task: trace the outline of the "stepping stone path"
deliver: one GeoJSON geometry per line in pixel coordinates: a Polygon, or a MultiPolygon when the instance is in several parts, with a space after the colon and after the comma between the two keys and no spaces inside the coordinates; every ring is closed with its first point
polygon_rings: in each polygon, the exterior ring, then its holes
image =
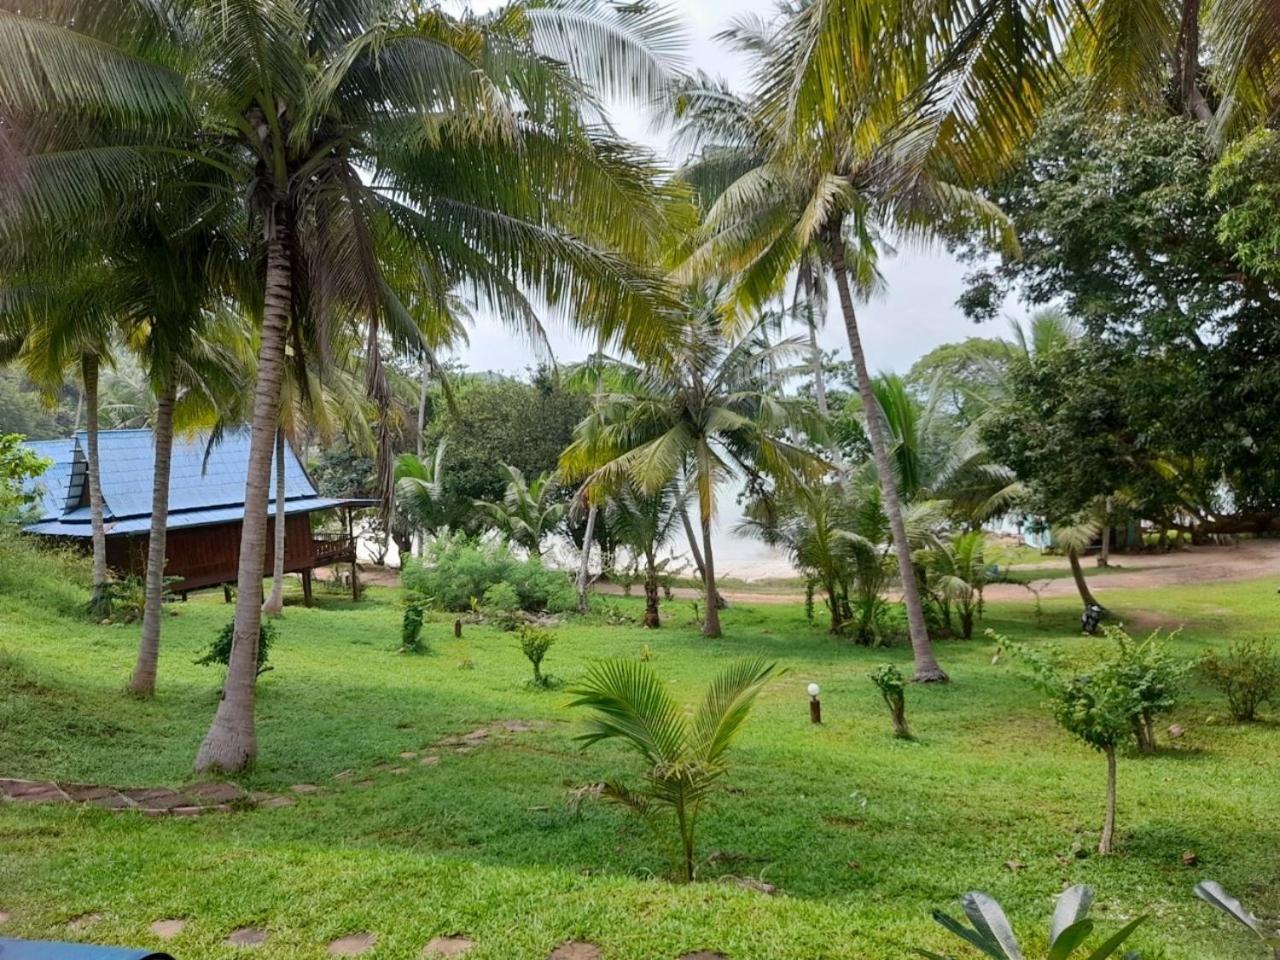
{"type": "Polygon", "coordinates": [[[377,940],[376,934],[370,933],[361,933],[345,936],[335,940],[330,943],[327,950],[328,954],[334,956],[357,956],[364,953],[372,948],[377,940]]]}
{"type": "Polygon", "coordinates": [[[426,960],[431,958],[460,956],[470,950],[474,945],[474,941],[464,936],[453,936],[435,937],[424,947],[420,956],[426,960]]]}
{"type": "Polygon", "coordinates": [[[164,919],[155,921],[150,926],[152,933],[162,940],[169,940],[181,934],[186,927],[187,921],[180,919],[164,919]]]}
{"type": "Polygon", "coordinates": [[[268,931],[258,928],[247,927],[236,929],[226,937],[224,943],[230,946],[251,947],[259,946],[267,941],[268,931]]]}
{"type": "Polygon", "coordinates": [[[548,956],[548,960],[601,960],[602,956],[601,949],[593,943],[578,941],[567,941],[555,947],[548,956]]]}
{"type": "Polygon", "coordinates": [[[490,742],[491,738],[503,734],[521,734],[546,729],[551,724],[540,721],[505,720],[478,727],[464,734],[449,734],[437,739],[435,746],[449,747],[460,753],[465,753],[490,742]]]}
{"type": "Polygon", "coordinates": [[[288,797],[269,794],[248,794],[236,784],[228,782],[214,782],[199,784],[177,790],[169,788],[118,788],[107,786],[0,778],[0,799],[29,804],[78,803],[111,810],[134,810],[150,816],[196,816],[211,812],[230,812],[238,806],[260,806],[265,807],[290,805],[296,802],[288,797]]]}

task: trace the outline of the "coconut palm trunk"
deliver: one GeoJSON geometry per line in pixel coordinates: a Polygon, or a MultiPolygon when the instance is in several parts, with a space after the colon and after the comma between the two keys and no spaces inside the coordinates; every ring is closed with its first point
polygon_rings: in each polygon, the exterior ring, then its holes
{"type": "Polygon", "coordinates": [[[660,627],[659,587],[656,560],[652,550],[646,550],[646,564],[644,589],[646,605],[643,620],[643,626],[652,629],[656,629],[660,627]]]}
{"type": "Polygon", "coordinates": [[[598,511],[597,505],[593,503],[589,507],[583,541],[582,554],[577,577],[578,609],[580,613],[586,613],[588,609],[588,584],[590,559],[594,538],[594,534],[598,511]]]}
{"type": "Polygon", "coordinates": [[[109,574],[107,565],[104,517],[104,503],[101,488],[99,450],[99,378],[100,358],[96,353],[86,352],[80,357],[84,400],[86,411],[87,467],[92,541],[92,593],[90,603],[90,614],[98,620],[111,616],[111,602],[109,574]]]}
{"type": "Polygon", "coordinates": [[[837,224],[830,242],[832,265],[858,383],[858,388],[866,414],[866,425],[876,470],[879,476],[885,512],[889,520],[900,577],[915,665],[914,679],[918,682],[945,682],[949,679],[936,660],[925,622],[921,599],[910,552],[896,478],[892,466],[882,423],[863,351],[844,258],[843,244],[837,224]]]}
{"type": "Polygon", "coordinates": [[[154,433],[153,498],[145,577],[145,601],[138,657],[129,685],[129,691],[136,696],[149,697],[154,694],[157,673],[161,628],[168,511],[173,439],[173,419],[177,392],[170,382],[158,394],[154,433]]]}
{"type": "Polygon", "coordinates": [[[1100,606],[1089,588],[1079,557],[1079,553],[1073,546],[1066,550],[1074,582],[1085,606],[1100,606]]]}
{"type": "Polygon", "coordinates": [[[824,422],[829,416],[829,409],[827,397],[821,350],[818,343],[816,331],[816,323],[813,313],[812,305],[810,303],[806,323],[811,354],[812,373],[814,381],[815,401],[817,410],[824,422]]]}
{"type": "Polygon", "coordinates": [[[702,634],[709,638],[719,638],[722,634],[719,612],[719,594],[716,582],[711,534],[712,524],[712,512],[714,492],[709,475],[699,478],[699,498],[703,559],[704,598],[705,610],[702,634]]]}
{"type": "Polygon", "coordinates": [[[289,234],[278,208],[269,224],[264,304],[258,360],[241,541],[240,545],[233,641],[223,694],[212,723],[200,747],[194,764],[197,771],[218,770],[233,772],[245,769],[255,759],[257,750],[254,712],[258,646],[261,623],[263,571],[272,456],[278,422],[286,338],[292,303],[292,272],[289,251],[289,234]]]}
{"type": "Polygon", "coordinates": [[[280,617],[283,612],[283,590],[286,536],[285,496],[286,492],[285,473],[286,440],[282,429],[277,428],[275,447],[275,469],[276,481],[273,532],[274,536],[273,553],[273,572],[271,593],[263,608],[264,613],[272,617],[280,617]]]}

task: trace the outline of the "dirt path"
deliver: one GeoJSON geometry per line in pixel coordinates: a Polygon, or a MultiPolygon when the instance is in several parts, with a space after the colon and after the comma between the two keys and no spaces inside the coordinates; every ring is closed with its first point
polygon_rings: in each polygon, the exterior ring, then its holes
{"type": "MultiPolygon", "coordinates": [[[[1085,560],[1085,571],[1095,591],[1101,593],[1116,590],[1147,589],[1180,584],[1243,580],[1275,575],[1280,587],[1280,541],[1247,541],[1233,547],[1194,547],[1167,554],[1139,554],[1113,555],[1110,572],[1092,576],[1096,570],[1092,558],[1085,560]]],[[[1059,574],[1056,579],[1033,580],[1043,598],[1075,595],[1075,585],[1069,575],[1063,575],[1069,568],[1065,557],[1046,557],[1043,562],[1014,566],[1014,572],[1033,575],[1039,571],[1059,574]]],[[[739,588],[721,590],[727,601],[755,604],[788,604],[804,598],[802,589],[777,588],[756,590],[739,588]]],[[[1004,583],[987,586],[985,593],[987,600],[1006,601],[1032,600],[1032,593],[1021,585],[1004,583]]],[[[701,597],[700,590],[680,587],[672,591],[677,598],[695,600],[701,597]]],[[[611,584],[597,584],[596,590],[601,593],[622,594],[621,587],[611,584]]]]}

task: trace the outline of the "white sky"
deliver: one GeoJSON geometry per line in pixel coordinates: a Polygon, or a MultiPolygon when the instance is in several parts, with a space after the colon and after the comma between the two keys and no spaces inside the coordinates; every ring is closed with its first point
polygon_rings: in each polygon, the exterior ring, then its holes
{"type": "MultiPolygon", "coordinates": [[[[1002,335],[1005,327],[977,327],[963,316],[954,303],[962,291],[964,268],[944,251],[910,250],[882,261],[881,268],[887,282],[886,294],[860,309],[860,331],[872,371],[906,371],[916,359],[940,344],[975,335],[1002,335]]],[[[689,39],[688,64],[725,78],[741,90],[747,87],[746,65],[737,55],[712,39],[733,17],[745,14],[772,15],[774,0],[672,0],[672,6],[685,15],[689,39]]],[[[519,373],[537,362],[527,342],[507,330],[494,316],[478,315],[467,347],[455,353],[469,368],[519,373]]],[[[649,118],[632,109],[614,107],[613,120],[623,134],[667,155],[666,134],[653,132],[649,118]]],[[[548,320],[548,330],[557,361],[567,363],[582,359],[593,349],[590,342],[548,320]]],[[[828,322],[819,336],[824,350],[837,350],[841,358],[848,358],[848,345],[833,294],[828,322]]],[[[480,9],[494,4],[481,0],[473,5],[480,9]]]]}

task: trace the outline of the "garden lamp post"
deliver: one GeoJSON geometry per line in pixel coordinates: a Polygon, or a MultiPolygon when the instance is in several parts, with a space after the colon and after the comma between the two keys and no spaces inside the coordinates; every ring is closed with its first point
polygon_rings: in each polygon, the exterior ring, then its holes
{"type": "Polygon", "coordinates": [[[810,698],[810,715],[811,723],[816,724],[822,724],[821,709],[821,703],[819,698],[820,688],[816,682],[808,683],[807,692],[810,698]]]}

